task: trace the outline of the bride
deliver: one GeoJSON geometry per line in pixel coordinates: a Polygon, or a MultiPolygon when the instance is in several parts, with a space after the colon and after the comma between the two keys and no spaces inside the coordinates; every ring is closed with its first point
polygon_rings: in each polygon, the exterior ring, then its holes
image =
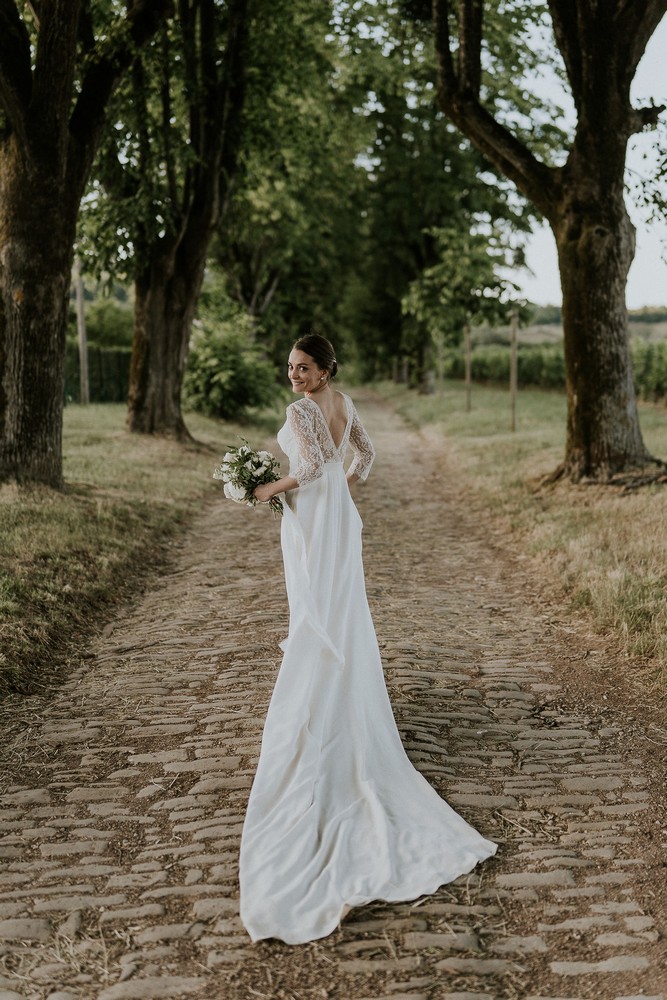
{"type": "Polygon", "coordinates": [[[445,803],[410,762],[402,746],[387,694],[378,646],[366,598],[362,561],[361,521],[348,486],[367,477],[375,452],[350,398],[330,386],[338,367],[330,342],[317,334],[298,339],[289,356],[288,373],[294,392],[304,396],[287,407],[287,420],[277,439],[289,459],[289,474],[276,482],[256,487],[255,496],[262,503],[283,492],[282,545],[291,624],[265,725],[261,753],[244,823],[240,856],[241,918],[253,941],[274,937],[295,945],[331,934],[349,909],[375,900],[409,900],[435,891],[495,853],[496,845],[482,837],[445,803]],[[349,445],[354,457],[346,475],[342,465],[349,445]]]}

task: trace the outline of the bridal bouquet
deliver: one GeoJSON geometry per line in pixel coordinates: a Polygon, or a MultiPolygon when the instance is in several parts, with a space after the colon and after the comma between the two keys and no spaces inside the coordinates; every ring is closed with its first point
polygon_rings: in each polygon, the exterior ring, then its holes
{"type": "MultiPolygon", "coordinates": [[[[267,450],[254,451],[245,443],[238,447],[231,447],[224,456],[222,462],[213,470],[213,478],[223,482],[225,496],[235,502],[254,507],[259,502],[254,496],[254,489],[259,485],[277,481],[280,477],[276,471],[279,465],[278,460],[267,450]]],[[[276,515],[282,513],[282,501],[275,495],[268,504],[276,515]]]]}

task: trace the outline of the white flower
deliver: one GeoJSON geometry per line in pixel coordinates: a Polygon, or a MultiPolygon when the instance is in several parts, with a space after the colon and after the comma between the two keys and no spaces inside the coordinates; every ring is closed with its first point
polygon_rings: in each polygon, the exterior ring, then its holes
{"type": "Polygon", "coordinates": [[[238,503],[246,503],[246,489],[230,482],[226,482],[224,485],[224,493],[226,497],[238,503]]]}
{"type": "MultiPolygon", "coordinates": [[[[253,507],[257,503],[252,492],[261,483],[275,482],[279,477],[276,471],[279,464],[276,458],[268,451],[255,451],[245,444],[237,448],[232,448],[224,455],[223,459],[213,472],[213,478],[222,481],[224,488],[224,495],[233,501],[253,507]]],[[[274,497],[270,503],[271,509],[276,513],[282,512],[282,502],[274,497]]]]}

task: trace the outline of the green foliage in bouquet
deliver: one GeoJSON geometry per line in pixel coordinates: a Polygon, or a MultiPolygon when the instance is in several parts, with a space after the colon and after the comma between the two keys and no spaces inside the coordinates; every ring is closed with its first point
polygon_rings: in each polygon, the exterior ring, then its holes
{"type": "MultiPolygon", "coordinates": [[[[269,451],[254,451],[244,442],[240,447],[231,446],[221,462],[213,471],[213,478],[223,483],[225,496],[237,503],[254,507],[259,503],[253,494],[257,486],[274,482],[280,478],[278,471],[279,462],[269,451]]],[[[267,502],[275,514],[281,514],[283,510],[282,502],[278,496],[274,496],[267,502]]]]}

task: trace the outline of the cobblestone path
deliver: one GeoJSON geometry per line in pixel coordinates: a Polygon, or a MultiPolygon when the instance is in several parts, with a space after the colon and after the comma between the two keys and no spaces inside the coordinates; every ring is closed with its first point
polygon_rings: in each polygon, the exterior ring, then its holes
{"type": "Polygon", "coordinates": [[[287,620],[277,524],[266,509],[252,512],[222,501],[212,504],[179,545],[174,569],[94,642],[81,668],[51,699],[33,698],[4,705],[1,738],[5,784],[0,829],[0,1000],[118,1000],[189,997],[199,1000],[420,1000],[667,999],[667,975],[657,886],[666,876],[650,782],[617,717],[592,703],[584,715],[573,708],[553,666],[562,653],[561,641],[548,635],[544,612],[536,611],[508,556],[494,549],[476,512],[458,505],[444,452],[403,426],[389,408],[365,395],[359,404],[380,454],[372,479],[356,491],[365,527],[367,582],[397,719],[412,761],[464,816],[501,846],[497,857],[434,896],[401,905],[376,904],[352,912],[339,931],[324,941],[293,948],[274,941],[251,945],[238,919],[237,857],[242,820],[287,620]]]}

